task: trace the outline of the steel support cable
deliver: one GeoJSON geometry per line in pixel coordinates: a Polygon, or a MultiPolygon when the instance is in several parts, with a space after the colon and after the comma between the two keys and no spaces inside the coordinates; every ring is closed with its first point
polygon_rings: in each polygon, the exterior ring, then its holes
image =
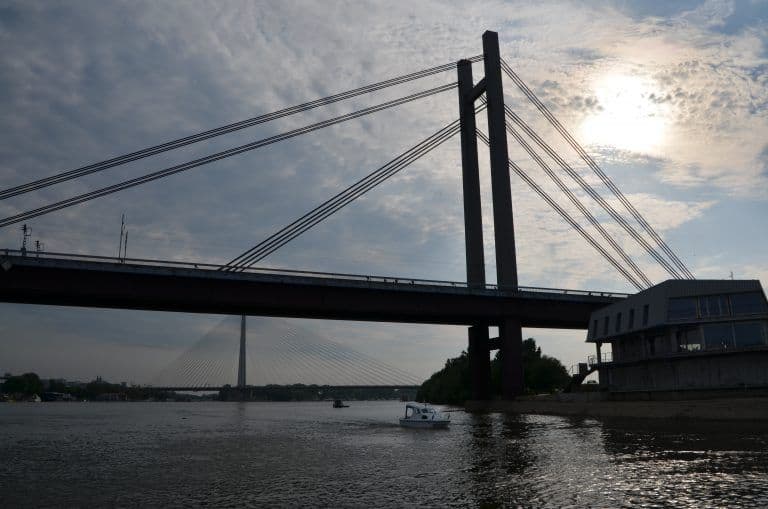
{"type": "MultiPolygon", "coordinates": [[[[192,386],[191,378],[195,371],[194,368],[199,362],[198,358],[193,356],[196,349],[205,342],[207,338],[205,336],[194,345],[175,360],[173,364],[178,364],[179,367],[176,373],[171,372],[171,376],[177,376],[183,380],[184,384],[188,383],[192,386]]],[[[168,385],[174,385],[172,379],[168,385]]]]}
{"type": "MultiPolygon", "coordinates": [[[[293,354],[290,358],[290,363],[295,365],[299,368],[298,377],[305,377],[309,376],[313,377],[317,376],[316,371],[318,366],[312,363],[313,359],[317,363],[317,359],[304,350],[300,344],[294,342],[286,341],[282,344],[293,354]]],[[[305,378],[305,381],[309,383],[315,383],[315,380],[309,380],[305,378]]]]}
{"type": "Polygon", "coordinates": [[[364,188],[366,184],[390,172],[394,166],[411,155],[422,149],[423,145],[449,129],[452,125],[448,125],[427,139],[406,151],[384,165],[375,170],[305,214],[258,244],[229,262],[226,266],[237,267],[249,261],[249,257],[258,256],[262,249],[271,247],[271,243],[277,239],[287,236],[291,231],[296,230],[316,216],[329,209],[364,188]]]}
{"type": "MultiPolygon", "coordinates": [[[[24,184],[0,191],[0,199],[5,199],[101,171],[188,145],[295,114],[386,88],[455,69],[455,62],[404,75],[311,101],[258,116],[150,147],[106,160],[56,174],[24,184]]],[[[476,56],[469,59],[472,63],[482,60],[483,56],[476,56]]]]}
{"type": "Polygon", "coordinates": [[[296,237],[295,232],[302,233],[349,203],[366,193],[374,187],[391,177],[405,167],[445,141],[459,130],[458,121],[454,121],[392,160],[380,167],[313,209],[231,261],[221,270],[241,270],[257,262],[289,241],[296,237]]]}
{"type": "Polygon", "coordinates": [[[381,380],[392,382],[401,382],[392,385],[405,385],[407,384],[417,384],[418,380],[411,374],[388,365],[364,354],[350,349],[350,355],[356,363],[367,366],[372,370],[379,372],[384,378],[381,380]]]}
{"type": "Polygon", "coordinates": [[[209,382],[213,379],[212,374],[215,373],[217,366],[221,359],[202,359],[197,371],[195,378],[192,383],[192,387],[201,388],[210,386],[209,382]]]}
{"type": "Polygon", "coordinates": [[[199,364],[201,363],[201,359],[192,355],[196,354],[191,354],[183,360],[177,374],[184,384],[190,384],[187,386],[193,386],[193,380],[195,375],[199,370],[199,364]]]}
{"type": "Polygon", "coordinates": [[[350,359],[357,365],[365,366],[371,371],[378,373],[380,377],[384,377],[382,380],[402,378],[407,379],[409,383],[414,383],[418,380],[411,374],[389,365],[367,355],[333,341],[327,340],[323,347],[332,350],[338,354],[345,356],[350,359]]]}
{"type": "Polygon", "coordinates": [[[169,381],[174,379],[177,375],[181,378],[182,369],[184,365],[184,360],[187,356],[187,352],[185,352],[167,365],[150,381],[150,385],[155,386],[166,386],[170,385],[169,381]]]}
{"type": "MultiPolygon", "coordinates": [[[[555,201],[513,161],[509,160],[508,164],[526,184],[530,187],[553,208],[579,233],[610,263],[634,286],[639,290],[644,289],[640,283],[609,253],[587,232],[555,201]]],[[[487,136],[481,131],[477,130],[478,137],[488,146],[490,146],[490,142],[487,136]]]]}
{"type": "Polygon", "coordinates": [[[507,123],[506,126],[507,130],[524,149],[529,155],[579,210],[584,216],[598,231],[603,237],[643,282],[647,288],[653,285],[643,272],[599,222],[594,216],[555,173],[539,155],[512,126],[507,123]]]}
{"type": "Polygon", "coordinates": [[[614,194],[662,250],[685,275],[688,279],[694,279],[693,275],[667,244],[626,197],[610,178],[599,166],[594,160],[572,136],[546,106],[514,71],[505,60],[501,59],[501,67],[507,75],[537,108],[601,180],[614,194]]]}
{"type": "MultiPolygon", "coordinates": [[[[287,355],[283,347],[285,341],[272,343],[271,353],[276,358],[282,368],[279,370],[279,374],[286,378],[279,378],[285,382],[290,384],[292,374],[290,373],[288,368],[292,366],[292,358],[287,355]]],[[[286,337],[290,337],[296,333],[292,331],[288,331],[285,335],[286,337]]]]}
{"type": "Polygon", "coordinates": [[[189,367],[188,374],[183,380],[184,384],[189,384],[186,386],[193,387],[198,387],[204,362],[210,363],[212,361],[201,358],[199,359],[196,358],[191,361],[189,367]]]}
{"type": "Polygon", "coordinates": [[[191,386],[200,388],[203,387],[210,386],[209,382],[218,369],[218,365],[222,362],[220,358],[202,358],[195,369],[194,378],[192,381],[193,385],[191,386]]]}
{"type": "MultiPolygon", "coordinates": [[[[325,370],[331,372],[338,370],[339,366],[337,361],[332,358],[329,361],[329,355],[322,353],[318,353],[316,348],[308,349],[307,346],[312,344],[298,339],[298,333],[295,334],[284,339],[283,344],[295,351],[301,352],[305,355],[314,357],[316,361],[323,366],[312,366],[315,367],[320,367],[325,370]]],[[[352,379],[346,374],[342,376],[342,379],[349,383],[352,379]]]]}
{"type": "Polygon", "coordinates": [[[672,265],[646,241],[618,211],[604,199],[600,193],[596,190],[577,172],[550,146],[519,116],[509,108],[505,107],[507,118],[511,120],[516,124],[570,176],[592,198],[638,243],[671,275],[675,278],[680,278],[680,275],[672,265]]]}
{"type": "Polygon", "coordinates": [[[456,87],[456,82],[413,94],[377,105],[316,123],[217,153],[185,163],[177,165],[89,192],[0,220],[0,227],[6,226],[107,195],[207,164],[278,142],[343,122],[450,90],[456,87]]]}
{"type": "Polygon", "coordinates": [[[369,384],[374,385],[378,379],[380,385],[386,385],[387,380],[391,381],[394,373],[391,368],[376,361],[350,348],[347,348],[335,342],[328,341],[327,344],[316,343],[318,349],[324,350],[338,359],[345,359],[345,362],[362,374],[367,375],[369,384]]]}
{"type": "MultiPolygon", "coordinates": [[[[391,168],[390,172],[381,175],[374,180],[369,181],[358,193],[347,195],[344,200],[336,202],[333,206],[328,207],[304,221],[298,226],[274,238],[264,239],[268,243],[261,247],[258,252],[251,255],[230,270],[240,271],[245,270],[308,230],[329,217],[394,175],[426,153],[422,152],[413,156],[391,168]]],[[[450,131],[435,143],[440,144],[459,132],[458,126],[454,130],[450,131]]]]}
{"type": "MultiPolygon", "coordinates": [[[[301,341],[297,332],[290,340],[295,345],[299,345],[312,351],[331,361],[342,364],[350,369],[356,369],[369,377],[368,381],[377,379],[384,380],[390,374],[385,371],[375,369],[376,361],[373,359],[368,359],[365,355],[331,340],[301,341]],[[366,363],[360,363],[358,359],[364,359],[366,363]],[[357,363],[355,356],[357,356],[357,363]]],[[[355,380],[348,377],[344,377],[354,385],[358,385],[355,380]]]]}
{"type": "Polygon", "coordinates": [[[341,364],[349,375],[344,378],[349,385],[366,385],[364,384],[374,385],[377,380],[381,380],[381,374],[369,369],[369,366],[357,364],[342,352],[336,351],[329,346],[322,346],[319,344],[312,345],[312,350],[332,362],[336,363],[336,370],[341,364]]]}
{"type": "Polygon", "coordinates": [[[584,149],[570,134],[554,115],[538,98],[535,94],[511,68],[506,62],[502,60],[502,66],[506,74],[514,81],[517,86],[564,138],[608,188],[612,191],[643,228],[650,234],[653,239],[679,269],[689,278],[694,278],[688,269],[631,203],[584,149]]]}

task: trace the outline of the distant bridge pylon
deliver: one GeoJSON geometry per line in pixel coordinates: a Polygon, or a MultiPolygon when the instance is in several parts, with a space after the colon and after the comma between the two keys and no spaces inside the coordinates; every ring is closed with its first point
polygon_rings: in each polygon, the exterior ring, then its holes
{"type": "Polygon", "coordinates": [[[159,373],[151,382],[152,387],[181,390],[218,390],[226,386],[236,387],[298,384],[334,387],[415,387],[422,381],[417,376],[382,362],[340,343],[328,339],[305,328],[282,319],[255,317],[231,317],[224,319],[159,373]]]}

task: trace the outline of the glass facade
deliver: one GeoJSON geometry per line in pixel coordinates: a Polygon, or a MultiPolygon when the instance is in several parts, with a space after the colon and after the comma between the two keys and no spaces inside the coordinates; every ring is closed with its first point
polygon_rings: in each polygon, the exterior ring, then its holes
{"type": "Polygon", "coordinates": [[[668,320],[672,321],[688,319],[697,317],[697,297],[684,297],[682,298],[670,298],[668,306],[668,320]]]}
{"type": "Polygon", "coordinates": [[[705,346],[706,350],[721,350],[730,348],[734,346],[733,337],[733,328],[731,323],[717,323],[715,324],[706,324],[702,326],[702,330],[704,338],[705,346]]]}
{"type": "Polygon", "coordinates": [[[700,301],[701,317],[711,317],[726,316],[730,314],[729,298],[725,295],[714,295],[710,296],[700,297],[700,301]]]}
{"type": "Polygon", "coordinates": [[[727,316],[747,315],[764,313],[768,311],[768,307],[761,292],[747,292],[738,294],[720,295],[713,295],[694,297],[670,298],[668,302],[668,321],[681,321],[699,318],[715,318],[727,316]]]}
{"type": "Polygon", "coordinates": [[[734,294],[730,295],[731,306],[734,315],[756,314],[766,312],[766,304],[765,300],[760,292],[750,292],[746,293],[734,294]]]}
{"type": "Polygon", "coordinates": [[[698,327],[691,328],[681,329],[677,331],[677,344],[679,352],[694,352],[702,350],[702,340],[701,333],[698,327]]]}
{"type": "Polygon", "coordinates": [[[763,345],[768,343],[768,338],[766,338],[766,326],[765,322],[753,321],[748,322],[737,322],[733,324],[735,344],[736,347],[747,347],[763,345]]]}

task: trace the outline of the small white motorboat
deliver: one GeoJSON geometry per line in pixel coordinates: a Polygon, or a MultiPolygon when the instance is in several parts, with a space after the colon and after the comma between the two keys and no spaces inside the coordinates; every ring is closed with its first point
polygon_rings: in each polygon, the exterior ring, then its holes
{"type": "Polygon", "coordinates": [[[399,419],[400,425],[405,427],[418,428],[447,428],[450,423],[450,415],[439,413],[433,408],[425,404],[421,405],[420,404],[408,403],[406,405],[405,416],[399,419]]]}

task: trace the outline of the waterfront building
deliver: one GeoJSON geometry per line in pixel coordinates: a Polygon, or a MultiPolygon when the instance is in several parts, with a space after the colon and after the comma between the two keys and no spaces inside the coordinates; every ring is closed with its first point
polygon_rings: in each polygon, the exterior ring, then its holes
{"type": "Polygon", "coordinates": [[[658,393],[672,391],[707,391],[768,389],[768,301],[758,280],[669,280],[594,312],[591,316],[587,342],[596,344],[596,356],[590,359],[590,368],[598,370],[601,389],[613,393],[658,393]],[[603,353],[602,346],[610,343],[611,354],[603,353]]]}

